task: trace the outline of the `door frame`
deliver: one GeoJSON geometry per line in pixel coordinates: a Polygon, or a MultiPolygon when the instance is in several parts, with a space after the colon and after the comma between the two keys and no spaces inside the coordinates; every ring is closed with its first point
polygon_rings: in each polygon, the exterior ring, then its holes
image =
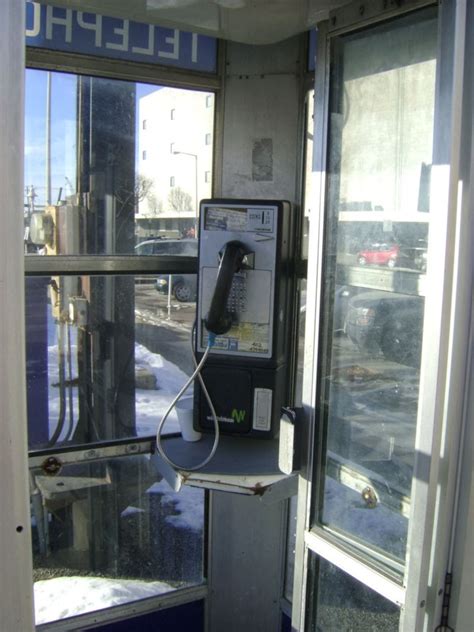
{"type": "Polygon", "coordinates": [[[462,116],[466,66],[466,42],[469,38],[466,0],[446,0],[438,6],[438,50],[435,115],[434,162],[432,181],[428,267],[428,284],[440,289],[427,298],[426,313],[437,315],[424,330],[419,405],[406,565],[403,584],[354,555],[339,541],[319,527],[310,527],[311,499],[317,486],[315,471],[315,452],[317,437],[316,393],[323,277],[323,245],[325,236],[326,158],[328,151],[328,117],[330,54],[329,44],[332,37],[401,16],[425,6],[436,6],[438,2],[414,0],[403,3],[403,8],[383,9],[382,2],[356,3],[331,13],[328,21],[318,25],[318,44],[315,83],[315,98],[313,174],[316,181],[315,205],[320,214],[310,223],[303,393],[307,424],[304,430],[305,453],[299,482],[292,625],[295,630],[304,630],[308,595],[309,552],[316,553],[381,595],[401,606],[400,630],[434,629],[440,615],[450,544],[449,536],[456,507],[460,444],[462,428],[464,393],[469,363],[469,323],[472,276],[469,240],[462,229],[469,226],[467,193],[459,186],[466,132],[469,128],[469,109],[462,116]],[[438,348],[433,348],[432,340],[439,340],[438,348]]]}

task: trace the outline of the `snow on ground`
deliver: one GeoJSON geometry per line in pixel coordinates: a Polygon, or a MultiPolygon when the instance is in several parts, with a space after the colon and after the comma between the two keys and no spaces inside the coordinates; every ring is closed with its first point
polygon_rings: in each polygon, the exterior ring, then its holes
{"type": "Polygon", "coordinates": [[[198,532],[203,532],[204,524],[204,512],[203,495],[202,490],[186,486],[182,487],[179,493],[176,493],[170,489],[168,483],[163,480],[153,485],[147,491],[147,493],[160,493],[163,495],[162,504],[173,503],[178,514],[176,515],[168,515],[165,519],[166,522],[180,529],[198,532]]]}
{"type": "MultiPolygon", "coordinates": [[[[159,422],[172,400],[185,383],[189,377],[175,365],[159,355],[151,352],[143,345],[135,344],[135,363],[137,367],[147,368],[155,375],[159,390],[136,390],[136,420],[137,432],[139,436],[154,435],[159,422]]],[[[179,432],[179,427],[175,409],[170,414],[164,426],[164,432],[179,432]]],[[[192,389],[188,389],[186,395],[192,394],[192,389]]]]}
{"type": "MultiPolygon", "coordinates": [[[[158,595],[177,589],[173,586],[161,581],[148,581],[114,578],[67,576],[34,582],[35,616],[36,625],[61,619],[67,618],[158,595]]],[[[179,493],[173,492],[165,481],[160,481],[151,486],[145,493],[161,494],[161,506],[171,505],[171,512],[164,517],[165,522],[184,532],[202,533],[204,526],[204,507],[202,490],[190,487],[183,487],[179,493]]],[[[129,506],[121,514],[122,519],[137,512],[144,513],[143,509],[129,506]]]]}
{"type": "MultiPolygon", "coordinates": [[[[175,589],[165,582],[70,576],[48,579],[35,582],[35,601],[36,625],[51,621],[67,618],[164,593],[175,589]]],[[[145,369],[156,377],[157,390],[136,389],[136,429],[139,436],[153,436],[161,417],[188,377],[183,371],[160,355],[152,353],[144,346],[135,344],[135,367],[145,369]]],[[[166,482],[162,481],[152,485],[145,493],[161,494],[161,505],[170,505],[173,509],[164,518],[165,522],[183,531],[202,532],[204,525],[203,491],[185,486],[178,494],[172,491],[166,482]]],[[[48,363],[50,437],[54,433],[59,415],[60,405],[57,332],[56,328],[49,329],[48,363]]],[[[72,330],[70,347],[72,364],[66,370],[66,380],[77,377],[77,348],[74,329],[72,330]]],[[[164,432],[179,432],[179,427],[175,411],[171,411],[164,428],[164,432]]],[[[72,387],[73,425],[78,422],[78,398],[77,385],[72,387]]],[[[131,506],[122,511],[121,517],[125,517],[142,509],[131,506]]],[[[62,441],[68,433],[68,423],[59,440],[62,441]]],[[[69,407],[69,395],[67,391],[66,402],[69,407]]],[[[69,420],[69,408],[65,416],[69,420]]],[[[193,392],[189,388],[187,395],[193,392]]]]}
{"type": "Polygon", "coordinates": [[[114,606],[136,600],[154,596],[173,590],[172,586],[162,582],[147,582],[135,580],[119,580],[103,578],[79,577],[60,577],[36,582],[34,586],[36,625],[52,621],[66,618],[114,606]]]}
{"type": "MultiPolygon", "coordinates": [[[[189,377],[175,365],[158,354],[151,353],[145,346],[135,344],[135,367],[146,369],[156,377],[157,390],[136,389],[135,396],[136,429],[138,436],[154,436],[159,422],[171,402],[189,377]]],[[[58,364],[58,344],[53,344],[48,347],[48,368],[49,390],[48,397],[50,432],[51,437],[58,423],[60,405],[60,391],[57,385],[59,381],[58,364]]],[[[179,426],[175,410],[170,413],[164,427],[164,433],[179,432],[179,426]]],[[[72,398],[74,414],[74,426],[78,421],[78,399],[77,386],[72,387],[72,398]]],[[[75,365],[77,350],[75,343],[71,345],[71,354],[73,361],[71,372],[73,379],[77,376],[77,369],[75,365]]],[[[70,429],[67,422],[60,436],[60,441],[64,440],[70,429]]],[[[69,394],[67,390],[66,397],[66,419],[69,423],[69,394]]],[[[192,394],[192,387],[186,392],[186,396],[192,394]]],[[[66,374],[66,380],[70,379],[66,374]]]]}

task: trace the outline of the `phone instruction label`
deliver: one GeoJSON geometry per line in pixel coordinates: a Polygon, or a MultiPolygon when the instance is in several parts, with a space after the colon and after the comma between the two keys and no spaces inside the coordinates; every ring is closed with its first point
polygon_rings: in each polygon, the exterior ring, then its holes
{"type": "Polygon", "coordinates": [[[255,208],[209,206],[206,211],[203,229],[213,231],[242,232],[252,232],[273,234],[275,229],[275,209],[267,207],[253,207],[255,208]]]}
{"type": "MultiPolygon", "coordinates": [[[[237,353],[248,353],[260,355],[268,355],[270,351],[269,345],[270,339],[270,329],[268,324],[245,323],[241,323],[233,326],[225,336],[217,336],[213,346],[213,350],[218,351],[231,351],[237,353]]],[[[202,331],[202,338],[201,343],[204,348],[208,343],[208,333],[202,321],[201,333],[202,331]]]]}

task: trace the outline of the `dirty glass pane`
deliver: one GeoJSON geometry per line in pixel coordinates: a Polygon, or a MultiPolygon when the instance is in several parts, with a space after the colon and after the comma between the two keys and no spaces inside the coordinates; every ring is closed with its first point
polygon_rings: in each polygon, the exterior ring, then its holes
{"type": "Polygon", "coordinates": [[[24,236],[25,252],[29,254],[154,254],[154,245],[158,240],[194,237],[199,199],[210,197],[212,182],[212,144],[205,144],[205,136],[213,131],[214,97],[212,93],[31,69],[27,69],[25,109],[25,171],[24,236]]]}
{"type": "Polygon", "coordinates": [[[183,587],[199,584],[203,581],[203,545],[204,491],[186,487],[178,495],[158,476],[147,455],[116,458],[92,463],[79,463],[65,466],[55,476],[47,475],[41,468],[31,469],[31,502],[36,625],[170,592],[183,587]]]}
{"type": "Polygon", "coordinates": [[[312,597],[308,600],[309,606],[308,614],[310,622],[308,629],[312,632],[398,632],[399,626],[400,609],[395,605],[325,560],[312,553],[310,557],[310,577],[312,597]]]}
{"type": "MultiPolygon", "coordinates": [[[[195,317],[196,275],[127,276],[91,276],[31,277],[26,279],[26,324],[28,428],[30,449],[49,448],[133,437],[154,436],[162,415],[192,372],[191,333],[195,317]]],[[[174,410],[164,426],[164,432],[177,432],[179,428],[174,410]]]]}
{"type": "Polygon", "coordinates": [[[369,545],[367,550],[387,554],[394,564],[405,559],[419,391],[430,214],[429,185],[433,130],[437,29],[436,12],[430,9],[392,23],[337,38],[333,44],[329,120],[330,131],[328,163],[326,240],[324,258],[322,353],[317,409],[321,415],[324,474],[314,507],[314,522],[358,544],[369,545]]]}

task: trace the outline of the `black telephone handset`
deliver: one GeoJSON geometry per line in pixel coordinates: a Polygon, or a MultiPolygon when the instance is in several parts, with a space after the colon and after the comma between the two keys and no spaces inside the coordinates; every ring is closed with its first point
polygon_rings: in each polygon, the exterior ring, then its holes
{"type": "Polygon", "coordinates": [[[221,251],[222,258],[221,258],[217,276],[216,284],[212,298],[209,311],[204,323],[207,330],[216,335],[221,335],[229,331],[232,325],[232,317],[230,313],[227,309],[227,303],[232,286],[234,274],[240,270],[243,260],[249,252],[247,248],[239,241],[231,241],[226,243],[221,251]]]}

